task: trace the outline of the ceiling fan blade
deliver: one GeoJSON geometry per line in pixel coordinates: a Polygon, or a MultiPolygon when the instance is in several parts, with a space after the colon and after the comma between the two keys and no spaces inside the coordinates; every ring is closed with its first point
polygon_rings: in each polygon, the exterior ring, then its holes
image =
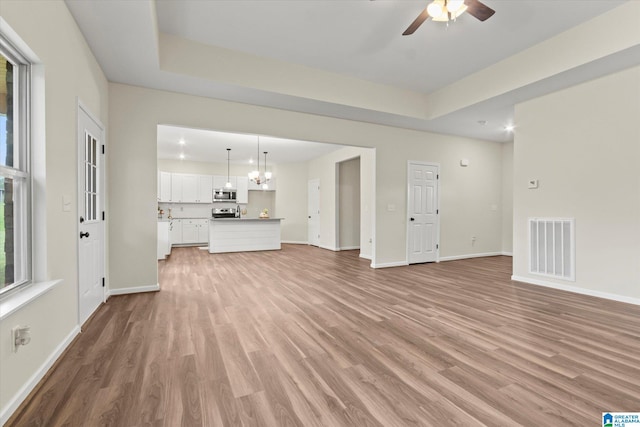
{"type": "Polygon", "coordinates": [[[426,7],[418,16],[402,34],[403,36],[406,35],[410,35],[414,33],[422,24],[429,16],[426,7]]]}
{"type": "Polygon", "coordinates": [[[464,0],[465,5],[469,8],[465,11],[470,14],[479,20],[484,21],[491,17],[495,12],[495,11],[479,1],[480,0],[464,0]]]}

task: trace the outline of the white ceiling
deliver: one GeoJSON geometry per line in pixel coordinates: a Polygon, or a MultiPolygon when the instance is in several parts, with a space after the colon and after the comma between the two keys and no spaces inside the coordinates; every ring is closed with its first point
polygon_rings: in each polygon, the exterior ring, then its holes
{"type": "Polygon", "coordinates": [[[221,132],[164,125],[159,125],[157,130],[158,140],[158,159],[179,159],[179,154],[184,154],[184,160],[208,162],[226,162],[227,156],[226,148],[231,148],[230,157],[230,162],[236,164],[247,164],[250,159],[255,160],[259,152],[261,164],[264,160],[264,151],[268,152],[267,159],[268,165],[287,163],[304,162],[342,148],[338,145],[292,140],[263,136],[259,136],[259,151],[258,150],[258,135],[253,135],[221,132]],[[180,140],[184,140],[184,145],[180,144],[180,140]]]}
{"type": "MultiPolygon", "coordinates": [[[[242,60],[249,58],[257,64],[262,59],[309,70],[322,70],[328,81],[337,75],[377,84],[376,89],[396,88],[395,94],[437,94],[461,79],[479,73],[515,54],[565,32],[626,2],[622,0],[482,0],[497,12],[484,23],[467,14],[448,26],[428,20],[411,36],[400,35],[430,0],[256,0],[180,0],[95,1],[65,0],[109,81],[346,119],[497,141],[509,141],[514,137],[503,128],[512,121],[515,103],[640,63],[640,46],[636,45],[602,61],[595,60],[505,92],[481,99],[436,117],[384,108],[385,97],[378,109],[339,95],[323,99],[309,95],[305,90],[292,91],[285,87],[287,74],[274,84],[259,85],[260,69],[253,70],[252,82],[212,75],[183,72],[178,68],[167,69],[166,51],[161,51],[164,34],[217,49],[209,52],[226,55],[234,51],[242,60]],[[488,120],[487,125],[478,125],[479,120],[488,120]]],[[[205,64],[223,60],[222,56],[213,58],[199,58],[205,64]]],[[[543,58],[551,64],[557,58],[543,58]]]]}
{"type": "Polygon", "coordinates": [[[608,10],[624,1],[572,0],[482,0],[497,13],[483,23],[467,14],[448,26],[427,20],[411,37],[400,35],[431,0],[343,0],[219,1],[171,1],[161,0],[156,2],[159,30],[198,42],[308,66],[412,90],[429,93],[486,67],[608,10]]]}

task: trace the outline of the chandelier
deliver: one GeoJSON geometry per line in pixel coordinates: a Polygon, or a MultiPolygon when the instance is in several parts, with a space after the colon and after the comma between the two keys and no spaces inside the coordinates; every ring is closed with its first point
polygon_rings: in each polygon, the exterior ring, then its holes
{"type": "Polygon", "coordinates": [[[268,189],[268,185],[267,183],[271,180],[272,176],[272,172],[267,172],[267,161],[266,159],[268,152],[263,152],[264,156],[264,174],[262,175],[260,174],[259,153],[260,155],[259,139],[258,135],[257,162],[257,169],[253,171],[248,174],[249,180],[254,182],[258,185],[262,185],[262,189],[268,189]]]}

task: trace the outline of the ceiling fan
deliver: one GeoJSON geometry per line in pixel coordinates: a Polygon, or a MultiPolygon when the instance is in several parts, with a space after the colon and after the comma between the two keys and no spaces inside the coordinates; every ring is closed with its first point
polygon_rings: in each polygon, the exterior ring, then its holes
{"type": "Polygon", "coordinates": [[[435,0],[427,6],[418,16],[405,31],[402,35],[411,35],[418,29],[427,18],[431,17],[433,21],[447,22],[450,20],[454,20],[459,16],[466,12],[481,21],[485,21],[496,12],[478,0],[435,0]]]}

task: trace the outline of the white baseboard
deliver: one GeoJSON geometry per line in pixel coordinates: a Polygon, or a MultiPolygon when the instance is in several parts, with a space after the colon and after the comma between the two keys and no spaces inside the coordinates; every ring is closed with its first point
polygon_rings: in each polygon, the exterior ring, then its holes
{"type": "Polygon", "coordinates": [[[610,300],[632,304],[636,305],[640,305],[640,299],[614,294],[582,288],[574,286],[565,285],[532,278],[522,276],[512,275],[511,280],[517,281],[540,286],[566,291],[574,293],[597,297],[610,300]]]}
{"type": "Polygon", "coordinates": [[[321,245],[320,245],[317,247],[324,249],[332,251],[339,251],[339,249],[334,247],[325,246],[321,245]]]}
{"type": "Polygon", "coordinates": [[[280,242],[284,244],[293,244],[304,245],[308,245],[308,241],[286,241],[284,240],[280,242]]]}
{"type": "Polygon", "coordinates": [[[508,256],[513,257],[513,253],[511,252],[507,252],[503,251],[502,253],[501,251],[501,255],[506,256],[508,256]]]}
{"type": "Polygon", "coordinates": [[[503,255],[503,253],[501,252],[488,252],[490,253],[485,253],[469,254],[453,256],[443,257],[439,257],[439,262],[445,261],[449,261],[466,259],[483,257],[487,257],[503,255]]]}
{"type": "Polygon", "coordinates": [[[341,247],[337,250],[343,251],[344,250],[356,250],[360,249],[360,246],[347,246],[343,247],[341,247]]]}
{"type": "Polygon", "coordinates": [[[160,291],[159,283],[154,285],[143,286],[126,288],[110,289],[107,296],[121,295],[137,293],[150,292],[160,291]]]}
{"type": "Polygon", "coordinates": [[[361,258],[369,260],[373,260],[372,259],[371,255],[368,255],[361,253],[359,255],[360,259],[361,258]]]}
{"type": "Polygon", "coordinates": [[[4,425],[36,386],[42,379],[57,360],[80,332],[80,326],[75,326],[65,339],[61,342],[45,361],[14,396],[9,401],[5,407],[0,412],[0,425],[4,425]]]}
{"type": "Polygon", "coordinates": [[[407,266],[409,265],[407,261],[403,261],[386,263],[377,263],[375,265],[372,261],[371,265],[371,268],[386,268],[403,266],[407,266]]]}

